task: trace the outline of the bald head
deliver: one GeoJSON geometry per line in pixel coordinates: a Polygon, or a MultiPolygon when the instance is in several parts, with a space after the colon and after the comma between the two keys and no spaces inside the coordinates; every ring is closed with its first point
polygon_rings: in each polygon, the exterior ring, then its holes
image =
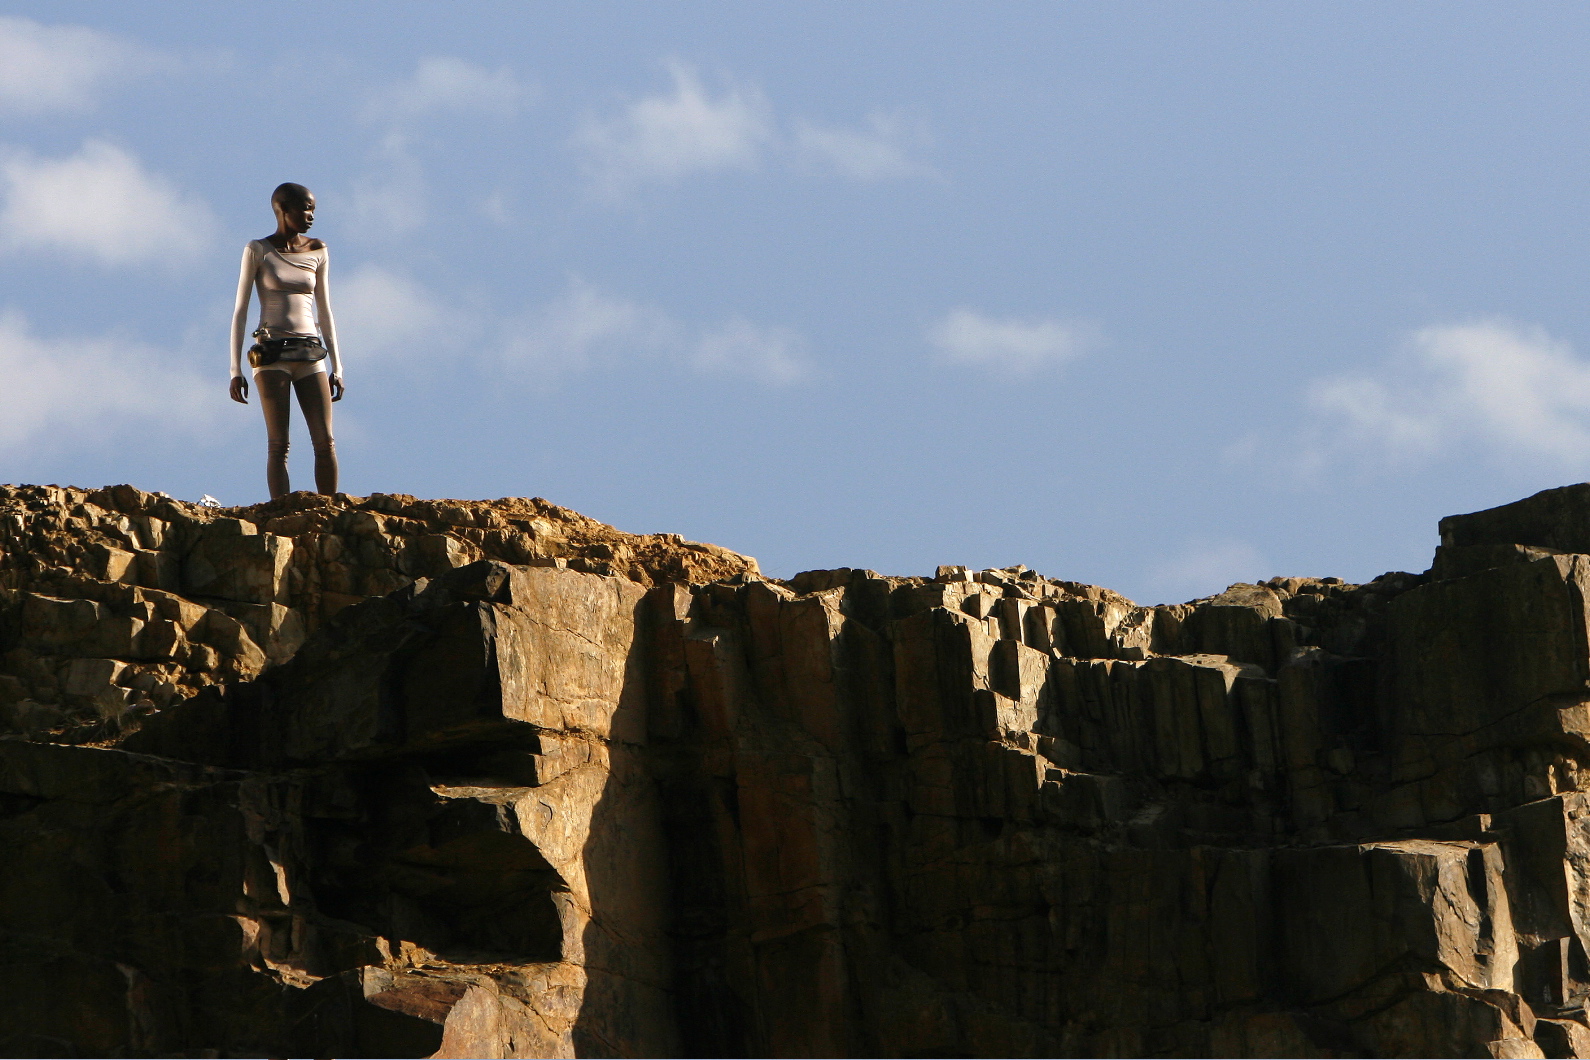
{"type": "Polygon", "coordinates": [[[277,208],[301,206],[312,199],[312,194],[308,188],[298,183],[287,182],[281,184],[273,191],[271,199],[272,205],[277,208]]]}
{"type": "Polygon", "coordinates": [[[313,225],[316,206],[315,198],[309,189],[300,184],[290,182],[279,185],[272,194],[272,205],[277,221],[277,233],[272,238],[278,246],[289,247],[296,245],[297,237],[306,233],[313,225]]]}

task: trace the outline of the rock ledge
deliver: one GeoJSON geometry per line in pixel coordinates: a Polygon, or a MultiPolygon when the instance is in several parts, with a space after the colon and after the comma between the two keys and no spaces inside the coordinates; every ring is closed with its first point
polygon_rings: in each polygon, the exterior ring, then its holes
{"type": "Polygon", "coordinates": [[[845,568],[765,580],[748,557],[666,535],[627,535],[541,500],[470,502],[298,495],[250,509],[204,509],[130,488],[0,487],[0,858],[0,1055],[17,1056],[1590,1056],[1590,523],[1589,483],[1447,521],[1432,569],[1349,586],[1336,579],[1276,578],[1184,604],[1142,608],[1113,592],[1016,568],[904,578],[845,568]]]}

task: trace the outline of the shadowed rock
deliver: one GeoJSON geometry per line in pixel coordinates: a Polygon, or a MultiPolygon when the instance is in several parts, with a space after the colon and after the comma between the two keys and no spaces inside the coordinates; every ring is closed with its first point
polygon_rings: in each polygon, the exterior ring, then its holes
{"type": "Polygon", "coordinates": [[[1276,578],[1184,604],[1140,607],[1114,593],[1018,568],[897,579],[850,568],[767,581],[741,556],[659,535],[631,538],[540,501],[295,500],[219,514],[129,490],[10,489],[0,515],[0,855],[0,1055],[640,1056],[645,1055],[1590,1056],[1590,657],[1588,485],[1449,520],[1433,570],[1349,586],[1336,579],[1276,578]]]}

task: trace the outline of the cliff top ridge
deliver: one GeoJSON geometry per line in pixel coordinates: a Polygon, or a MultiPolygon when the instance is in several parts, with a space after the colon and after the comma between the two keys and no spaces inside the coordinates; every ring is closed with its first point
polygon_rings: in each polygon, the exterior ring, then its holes
{"type": "Polygon", "coordinates": [[[423,499],[404,494],[322,495],[302,490],[272,501],[247,506],[219,507],[184,501],[124,484],[91,489],[50,485],[0,485],[0,513],[59,509],[86,518],[87,528],[122,540],[123,546],[146,547],[148,520],[203,527],[221,520],[243,520],[239,530],[246,536],[258,532],[288,537],[334,533],[379,534],[411,541],[439,535],[472,545],[487,557],[525,565],[562,559],[579,570],[622,576],[647,586],[668,581],[705,582],[759,571],[755,559],[715,545],[689,541],[676,534],[631,534],[540,498],[507,497],[494,500],[423,499]],[[136,527],[120,527],[113,515],[126,516],[136,527]]]}

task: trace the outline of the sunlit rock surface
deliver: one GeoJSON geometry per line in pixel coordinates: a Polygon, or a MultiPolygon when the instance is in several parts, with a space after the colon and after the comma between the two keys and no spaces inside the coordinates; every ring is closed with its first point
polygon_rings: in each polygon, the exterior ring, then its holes
{"type": "Polygon", "coordinates": [[[252,509],[205,509],[130,488],[0,487],[0,1055],[20,1056],[1589,1056],[1590,930],[1590,484],[1445,521],[1433,570],[1349,586],[1336,579],[1279,578],[1187,604],[1141,608],[1115,593],[1018,568],[899,579],[844,569],[766,580],[748,557],[666,535],[630,536],[540,500],[469,502],[297,495],[252,509]]]}

